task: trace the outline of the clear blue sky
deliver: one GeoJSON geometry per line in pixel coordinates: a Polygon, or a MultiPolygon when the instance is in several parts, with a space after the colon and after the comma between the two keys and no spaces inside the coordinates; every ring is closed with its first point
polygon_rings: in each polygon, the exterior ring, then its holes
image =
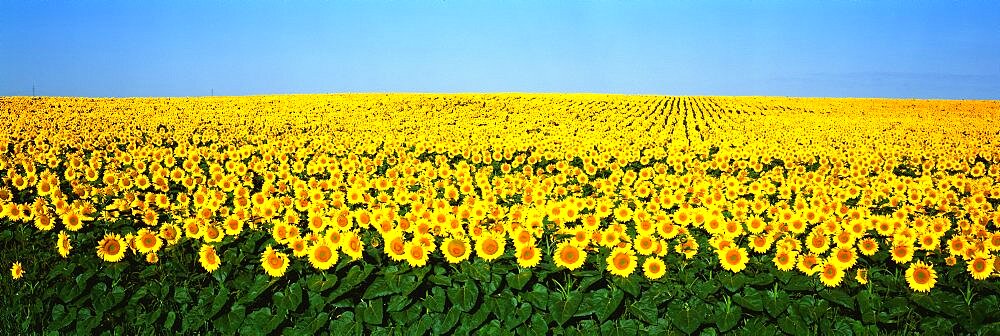
{"type": "Polygon", "coordinates": [[[177,1],[4,1],[0,1],[0,95],[30,95],[33,82],[39,95],[78,96],[182,96],[251,94],[353,92],[566,92],[641,93],[680,95],[758,95],[953,98],[1000,98],[1000,1],[547,1],[315,1],[242,2],[233,0],[177,1]]]}

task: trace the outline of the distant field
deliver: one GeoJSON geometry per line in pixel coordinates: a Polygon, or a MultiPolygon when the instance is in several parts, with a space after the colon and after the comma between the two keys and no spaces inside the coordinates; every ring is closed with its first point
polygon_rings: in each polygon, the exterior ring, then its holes
{"type": "Polygon", "coordinates": [[[233,97],[112,99],[1,97],[0,107],[0,265],[11,268],[0,283],[0,330],[45,333],[110,333],[335,334],[457,333],[508,334],[660,334],[734,332],[755,334],[1000,333],[1000,211],[1000,101],[633,96],[582,94],[348,94],[233,97]]]}

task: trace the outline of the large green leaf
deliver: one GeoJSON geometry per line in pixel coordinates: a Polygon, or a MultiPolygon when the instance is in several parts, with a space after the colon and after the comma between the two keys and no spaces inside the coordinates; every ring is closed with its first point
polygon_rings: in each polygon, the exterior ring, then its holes
{"type": "Polygon", "coordinates": [[[549,308],[550,313],[557,324],[562,325],[571,318],[572,318],[578,309],[583,299],[583,294],[579,292],[569,292],[564,296],[561,294],[556,294],[552,295],[552,302],[549,308]]]}
{"type": "Polygon", "coordinates": [[[430,312],[435,312],[439,313],[444,311],[445,307],[446,299],[446,293],[441,287],[437,287],[437,286],[432,288],[425,298],[423,302],[423,306],[430,312]]]}
{"type": "Polygon", "coordinates": [[[742,311],[740,307],[735,305],[728,305],[724,302],[720,302],[716,304],[714,318],[717,326],[720,332],[725,332],[736,326],[740,319],[742,314],[742,311]]]}
{"type": "Polygon", "coordinates": [[[696,301],[687,301],[689,302],[673,301],[668,307],[668,315],[672,324],[678,327],[678,329],[687,334],[691,334],[699,328],[703,322],[707,314],[707,310],[702,302],[696,301]]]}
{"type": "Polygon", "coordinates": [[[819,292],[820,296],[825,299],[840,305],[850,310],[854,310],[854,298],[843,291],[838,289],[826,288],[819,292]]]}
{"type": "Polygon", "coordinates": [[[451,288],[447,290],[448,298],[456,308],[464,312],[470,312],[476,305],[479,299],[479,288],[472,282],[468,282],[460,286],[451,288]]]}

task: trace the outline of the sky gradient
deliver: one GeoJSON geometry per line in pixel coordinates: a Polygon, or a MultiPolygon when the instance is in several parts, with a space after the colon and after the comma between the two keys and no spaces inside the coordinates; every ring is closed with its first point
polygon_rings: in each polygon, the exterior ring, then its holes
{"type": "Polygon", "coordinates": [[[0,1],[0,95],[30,95],[34,83],[37,95],[107,97],[229,95],[355,92],[581,92],[682,95],[765,95],[784,96],[1000,99],[1000,1],[494,1],[352,1],[274,2],[210,1],[11,1],[0,1]]]}

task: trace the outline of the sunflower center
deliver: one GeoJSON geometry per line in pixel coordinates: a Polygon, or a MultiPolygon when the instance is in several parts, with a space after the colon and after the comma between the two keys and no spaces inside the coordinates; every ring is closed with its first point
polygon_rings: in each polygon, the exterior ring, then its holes
{"type": "Polygon", "coordinates": [[[563,260],[567,263],[573,263],[577,261],[579,257],[575,247],[568,247],[563,251],[562,256],[563,260]]]}
{"type": "Polygon", "coordinates": [[[489,239],[483,243],[483,249],[488,255],[492,255],[498,251],[498,246],[495,240],[489,239]]]}
{"type": "Polygon", "coordinates": [[[465,248],[463,244],[459,242],[453,242],[449,244],[449,251],[450,255],[454,257],[458,257],[462,256],[465,252],[465,248]]]}
{"type": "Polygon", "coordinates": [[[617,254],[614,260],[615,265],[618,269],[623,270],[629,266],[630,262],[630,261],[627,255],[623,254],[617,254]]]}
{"type": "Polygon", "coordinates": [[[410,255],[415,259],[422,259],[423,255],[423,250],[421,246],[419,245],[415,245],[410,251],[410,255]]]}
{"type": "Polygon", "coordinates": [[[919,268],[915,270],[913,274],[915,282],[919,284],[924,284],[928,282],[929,278],[929,272],[925,269],[919,268]]]}
{"type": "Polygon", "coordinates": [[[110,241],[106,244],[105,249],[108,253],[109,254],[115,254],[119,251],[119,247],[117,242],[113,241],[110,241]]]}
{"type": "Polygon", "coordinates": [[[731,251],[727,252],[726,257],[727,261],[731,264],[736,264],[740,262],[741,258],[741,257],[738,251],[734,250],[729,250],[731,251]]]}
{"type": "Polygon", "coordinates": [[[981,259],[978,259],[974,261],[972,265],[974,270],[977,272],[982,272],[986,269],[986,265],[985,261],[981,259]]]}
{"type": "Polygon", "coordinates": [[[391,246],[392,251],[397,254],[401,254],[404,253],[405,247],[403,243],[403,242],[398,239],[392,241],[391,246]]]}
{"type": "Polygon", "coordinates": [[[315,255],[316,259],[321,262],[325,262],[329,260],[331,256],[330,249],[325,246],[321,246],[316,250],[315,255]]]}
{"type": "Polygon", "coordinates": [[[275,269],[280,268],[283,262],[279,257],[275,255],[271,255],[268,259],[268,263],[271,267],[275,269]]]}

